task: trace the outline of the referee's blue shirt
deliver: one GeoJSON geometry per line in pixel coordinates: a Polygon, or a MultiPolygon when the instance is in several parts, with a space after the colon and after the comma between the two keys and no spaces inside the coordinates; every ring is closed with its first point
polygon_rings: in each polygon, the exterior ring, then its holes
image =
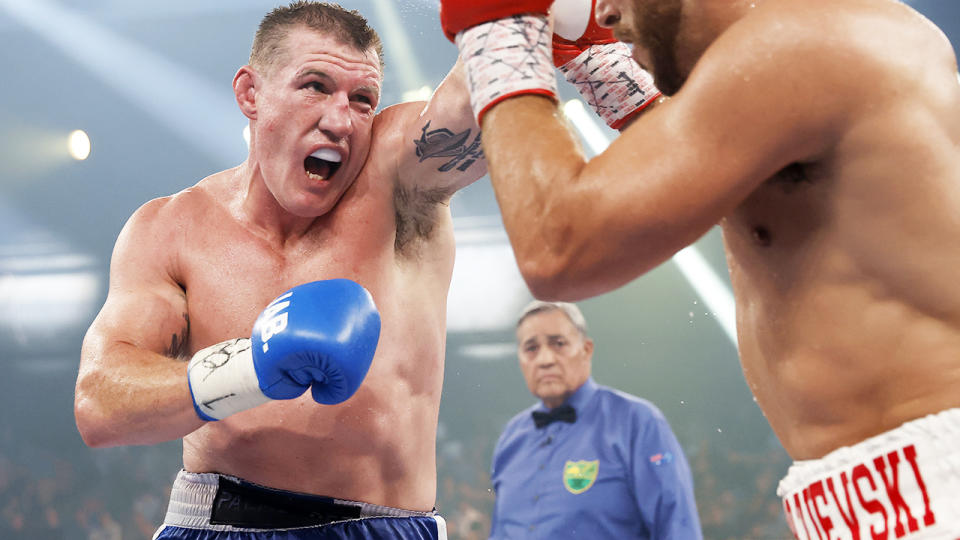
{"type": "Polygon", "coordinates": [[[496,495],[490,538],[498,540],[617,539],[702,539],[702,534],[696,510],[690,469],[682,451],[665,418],[655,406],[646,400],[597,384],[591,378],[566,401],[577,411],[576,423],[557,421],[539,429],[534,426],[532,411],[548,411],[542,402],[525,410],[509,421],[494,450],[491,478],[496,495]]]}

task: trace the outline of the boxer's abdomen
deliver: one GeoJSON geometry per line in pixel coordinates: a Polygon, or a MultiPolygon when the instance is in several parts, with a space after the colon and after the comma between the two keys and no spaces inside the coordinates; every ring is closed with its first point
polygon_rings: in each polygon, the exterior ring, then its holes
{"type": "MultiPolygon", "coordinates": [[[[934,195],[942,186],[942,179],[925,170],[902,171],[898,156],[890,155],[886,167],[866,166],[871,160],[858,155],[856,159],[824,158],[828,166],[807,167],[800,182],[776,178],[762,185],[723,224],[730,273],[736,299],[741,361],[747,381],[779,439],[794,459],[818,458],[832,450],[898,426],[904,422],[960,403],[960,293],[953,268],[960,266],[960,203],[934,195]],[[903,188],[908,177],[910,190],[903,188]]],[[[862,144],[871,148],[879,144],[866,139],[862,144]]]]}

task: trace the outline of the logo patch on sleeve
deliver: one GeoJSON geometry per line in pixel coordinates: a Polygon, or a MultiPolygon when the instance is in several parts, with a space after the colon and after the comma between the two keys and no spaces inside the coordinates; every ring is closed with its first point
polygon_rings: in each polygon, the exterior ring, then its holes
{"type": "Polygon", "coordinates": [[[669,451],[664,453],[658,453],[650,457],[649,460],[653,465],[658,466],[671,463],[673,460],[673,456],[669,451]]]}
{"type": "Polygon", "coordinates": [[[599,464],[599,460],[587,461],[582,460],[578,461],[567,461],[564,466],[563,477],[564,485],[568,491],[574,494],[579,494],[588,490],[594,483],[598,474],[599,464]]]}

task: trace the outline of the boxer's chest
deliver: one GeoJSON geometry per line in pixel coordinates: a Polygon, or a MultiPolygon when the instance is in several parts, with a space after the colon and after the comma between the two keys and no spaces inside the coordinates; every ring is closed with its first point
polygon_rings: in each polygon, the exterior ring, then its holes
{"type": "Polygon", "coordinates": [[[311,281],[339,278],[349,278],[365,286],[375,297],[392,295],[395,281],[393,275],[397,268],[394,250],[392,220],[373,215],[364,217],[344,216],[328,220],[307,235],[280,245],[265,238],[256,231],[236,223],[225,224],[221,231],[196,236],[181,253],[181,284],[186,293],[190,330],[188,348],[192,351],[225,339],[249,335],[254,321],[263,308],[273,299],[291,287],[311,281]],[[352,224],[347,222],[346,217],[352,217],[352,224]]]}

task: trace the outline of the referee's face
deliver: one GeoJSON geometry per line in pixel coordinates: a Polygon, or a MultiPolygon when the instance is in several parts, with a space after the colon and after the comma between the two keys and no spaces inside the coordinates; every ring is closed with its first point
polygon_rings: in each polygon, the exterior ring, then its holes
{"type": "Polygon", "coordinates": [[[528,316],[517,329],[519,365],[531,392],[543,401],[546,406],[552,408],[560,405],[586,381],[590,374],[593,342],[581,333],[561,310],[552,310],[528,316]]]}

